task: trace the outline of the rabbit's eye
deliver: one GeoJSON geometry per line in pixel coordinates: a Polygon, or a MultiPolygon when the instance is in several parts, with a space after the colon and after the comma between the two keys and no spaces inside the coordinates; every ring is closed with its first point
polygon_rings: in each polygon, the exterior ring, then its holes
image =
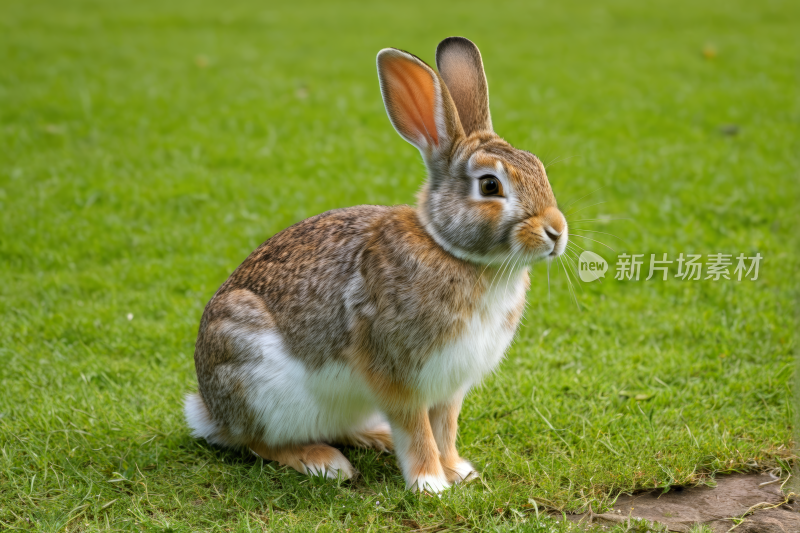
{"type": "Polygon", "coordinates": [[[480,178],[479,186],[480,191],[483,196],[502,196],[502,186],[500,182],[496,177],[489,175],[480,178]]]}

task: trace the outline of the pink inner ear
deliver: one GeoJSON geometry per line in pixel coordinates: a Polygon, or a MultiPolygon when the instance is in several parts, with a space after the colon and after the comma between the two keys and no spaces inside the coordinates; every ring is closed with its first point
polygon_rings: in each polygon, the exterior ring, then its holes
{"type": "Polygon", "coordinates": [[[410,60],[399,57],[387,59],[383,66],[383,74],[391,100],[392,114],[398,122],[397,126],[401,129],[403,134],[411,138],[415,138],[421,135],[428,139],[438,146],[439,142],[435,118],[435,86],[432,76],[422,67],[410,60]]]}

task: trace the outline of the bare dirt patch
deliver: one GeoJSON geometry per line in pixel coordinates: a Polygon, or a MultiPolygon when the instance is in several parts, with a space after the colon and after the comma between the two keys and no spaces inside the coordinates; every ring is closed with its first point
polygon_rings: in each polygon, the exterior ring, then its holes
{"type": "Polygon", "coordinates": [[[735,527],[734,533],[800,533],[800,504],[788,499],[781,490],[782,480],[765,473],[718,476],[716,487],[703,486],[687,488],[676,487],[665,493],[659,490],[620,496],[611,512],[602,514],[586,514],[569,516],[569,520],[596,523],[626,523],[630,517],[666,525],[670,532],[688,532],[696,524],[702,524],[717,533],[725,533],[735,527]]]}

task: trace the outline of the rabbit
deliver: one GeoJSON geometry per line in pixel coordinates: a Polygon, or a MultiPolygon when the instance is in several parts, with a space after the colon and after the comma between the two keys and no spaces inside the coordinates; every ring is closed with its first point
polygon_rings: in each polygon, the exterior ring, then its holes
{"type": "Polygon", "coordinates": [[[368,205],[337,209],[303,220],[266,240],[232,274],[204,308],[194,354],[200,392],[185,397],[185,416],[193,435],[216,445],[248,448],[256,455],[291,467],[304,474],[347,480],[357,473],[334,442],[395,452],[407,489],[437,493],[478,476],[476,469],[456,449],[457,422],[465,394],[498,366],[514,336],[526,303],[530,264],[563,255],[568,239],[567,221],[558,208],[542,162],[529,152],[516,149],[493,132],[485,73],[479,48],[465,37],[449,37],[435,50],[438,73],[416,56],[395,48],[382,49],[376,57],[380,89],[389,120],[401,137],[421,151],[428,177],[419,193],[417,207],[368,205]]]}

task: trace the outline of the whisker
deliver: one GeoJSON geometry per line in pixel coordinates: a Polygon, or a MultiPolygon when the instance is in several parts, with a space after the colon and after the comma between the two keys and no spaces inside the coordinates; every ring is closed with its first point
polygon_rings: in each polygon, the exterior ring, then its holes
{"type": "MultiPolygon", "coordinates": [[[[585,251],[589,251],[584,248],[581,247],[575,243],[571,242],[569,242],[567,246],[567,249],[574,254],[577,255],[576,251],[568,247],[572,245],[576,246],[582,250],[585,251]]],[[[578,267],[580,263],[580,262],[579,258],[577,258],[578,267]]],[[[603,282],[603,278],[598,280],[602,283],[603,282]]]]}
{"type": "Polygon", "coordinates": [[[568,250],[570,246],[574,246],[578,248],[581,251],[587,251],[587,250],[576,243],[572,241],[568,242],[567,246],[568,250]]]}
{"type": "Polygon", "coordinates": [[[493,285],[495,280],[499,274],[499,272],[501,267],[505,262],[508,258],[508,255],[505,255],[502,262],[500,266],[496,267],[495,271],[486,290],[490,291],[493,285]]]}
{"type": "MultiPolygon", "coordinates": [[[[577,278],[574,283],[572,281],[570,275],[570,270],[567,270],[567,276],[570,281],[570,283],[572,287],[573,294],[575,298],[576,304],[580,310],[580,306],[577,297],[577,289],[576,291],[575,286],[577,283],[577,278]]],[[[562,261],[562,266],[563,268],[564,264],[562,261]]],[[[582,287],[581,290],[583,290],[582,287]]]]}
{"type": "Polygon", "coordinates": [[[591,219],[583,219],[571,221],[567,221],[569,222],[569,224],[580,222],[597,221],[609,222],[607,221],[628,220],[634,220],[631,218],[593,218],[591,219]]]}
{"type": "Polygon", "coordinates": [[[500,275],[501,269],[505,270],[504,269],[505,262],[510,260],[514,253],[511,249],[505,257],[489,285],[488,290],[491,290],[493,286],[495,281],[500,275]]]}
{"type": "Polygon", "coordinates": [[[572,236],[578,237],[592,241],[602,245],[608,248],[616,253],[616,250],[615,250],[606,244],[602,242],[579,234],[572,234],[572,236]]]}
{"type": "Polygon", "coordinates": [[[515,262],[514,268],[517,269],[519,265],[520,271],[522,271],[525,267],[525,263],[524,258],[525,260],[524,254],[521,253],[518,257],[517,262],[515,262]]]}
{"type": "Polygon", "coordinates": [[[514,264],[510,271],[509,277],[507,280],[506,288],[505,289],[507,295],[508,287],[510,280],[513,275],[520,258],[522,256],[518,254],[514,260],[514,264]]]}
{"type": "Polygon", "coordinates": [[[591,232],[594,233],[598,233],[611,236],[616,238],[624,242],[624,239],[623,239],[616,235],[610,233],[599,231],[582,228],[577,228],[581,231],[591,232]]]}
{"type": "Polygon", "coordinates": [[[580,157],[582,157],[579,155],[574,155],[572,156],[568,156],[564,157],[560,156],[556,156],[554,160],[551,160],[548,164],[544,165],[545,169],[559,161],[559,159],[563,161],[566,161],[573,158],[580,157]]]}
{"type": "Polygon", "coordinates": [[[507,271],[508,271],[510,277],[511,273],[512,263],[515,259],[517,255],[516,253],[512,252],[512,254],[505,266],[500,276],[500,279],[498,283],[502,281],[502,277],[505,276],[507,271]]]}
{"type": "Polygon", "coordinates": [[[513,276],[517,265],[520,258],[521,258],[521,254],[519,252],[514,254],[511,261],[508,264],[508,276],[506,286],[506,292],[508,289],[508,284],[513,276]]]}
{"type": "Polygon", "coordinates": [[[568,249],[565,249],[565,253],[572,254],[572,259],[573,259],[577,262],[579,262],[579,257],[576,251],[568,249]]]}
{"type": "Polygon", "coordinates": [[[552,164],[557,161],[562,156],[557,156],[549,162],[544,165],[545,169],[552,164]]]}
{"type": "Polygon", "coordinates": [[[498,280],[499,278],[498,285],[502,282],[502,278],[505,274],[506,270],[511,264],[516,254],[512,251],[510,256],[507,261],[502,268],[498,275],[498,280]]]}
{"type": "Polygon", "coordinates": [[[564,250],[564,257],[565,259],[577,261],[578,260],[578,256],[576,254],[573,250],[564,250]],[[568,255],[571,254],[573,255],[568,255]]]}
{"type": "Polygon", "coordinates": [[[599,187],[582,197],[576,200],[574,200],[565,205],[561,210],[563,212],[570,206],[575,203],[578,202],[587,197],[608,186],[606,185],[599,187]]]}
{"type": "Polygon", "coordinates": [[[599,205],[607,203],[607,201],[603,201],[593,204],[589,205],[571,212],[567,213],[564,214],[565,217],[569,215],[574,215],[574,214],[586,209],[599,205]]]}
{"type": "Polygon", "coordinates": [[[577,259],[575,260],[579,263],[580,262],[579,257],[583,252],[588,251],[584,249],[585,250],[581,251],[573,249],[568,249],[567,251],[574,253],[577,259]]]}
{"type": "Polygon", "coordinates": [[[491,265],[492,263],[490,262],[486,264],[481,272],[472,288],[474,291],[475,286],[479,283],[483,275],[486,271],[491,265]]]}
{"type": "Polygon", "coordinates": [[[547,261],[547,272],[548,292],[548,302],[549,304],[551,300],[550,298],[551,294],[550,281],[550,268],[552,261],[547,261]]]}
{"type": "Polygon", "coordinates": [[[571,272],[572,272],[576,279],[576,284],[580,289],[582,293],[584,290],[581,284],[578,284],[577,281],[579,277],[578,274],[577,269],[573,263],[572,264],[569,260],[565,260],[566,264],[570,267],[571,272]]]}
{"type": "Polygon", "coordinates": [[[572,282],[560,256],[558,259],[567,278],[568,285],[568,289],[573,297],[576,303],[576,307],[580,310],[580,306],[578,303],[577,296],[574,291],[572,287],[572,282]]]}

